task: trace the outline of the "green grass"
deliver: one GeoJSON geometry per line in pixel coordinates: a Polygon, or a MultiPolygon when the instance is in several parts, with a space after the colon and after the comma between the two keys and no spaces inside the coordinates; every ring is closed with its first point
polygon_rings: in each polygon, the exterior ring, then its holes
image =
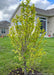
{"type": "MultiPolygon", "coordinates": [[[[46,52],[47,55],[43,57],[43,58],[42,61],[43,59],[40,69],[41,67],[42,72],[46,72],[44,73],[48,72],[46,73],[53,73],[53,75],[54,75],[54,38],[44,38],[48,41],[47,42],[44,48],[46,52]]],[[[51,74],[49,74],[49,75],[50,75],[51,74]]]]}
{"type": "Polygon", "coordinates": [[[11,70],[15,68],[16,66],[14,58],[14,53],[12,51],[13,48],[10,43],[10,39],[7,37],[3,37],[5,38],[0,38],[0,75],[8,75],[8,74],[10,71],[11,70]]]}
{"type": "MultiPolygon", "coordinates": [[[[17,66],[15,61],[14,58],[15,55],[12,51],[13,48],[10,42],[10,39],[7,37],[3,37],[5,38],[0,38],[0,75],[9,75],[7,74],[11,71],[9,70],[15,69],[16,65],[17,66]]],[[[54,75],[54,38],[45,38],[47,41],[47,43],[44,48],[46,50],[47,54],[47,56],[46,54],[44,58],[43,56],[43,60],[41,65],[40,68],[42,72],[53,73],[54,75]]]]}

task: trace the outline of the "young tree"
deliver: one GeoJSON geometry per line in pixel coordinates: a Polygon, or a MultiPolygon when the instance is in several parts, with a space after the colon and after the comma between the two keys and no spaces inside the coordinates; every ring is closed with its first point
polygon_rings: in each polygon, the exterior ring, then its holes
{"type": "Polygon", "coordinates": [[[13,50],[16,54],[17,56],[16,57],[18,61],[18,66],[22,68],[24,70],[24,74],[27,75],[27,71],[28,71],[33,68],[34,69],[36,69],[37,65],[39,65],[41,61],[41,58],[45,52],[44,52],[43,48],[43,44],[44,44],[43,38],[45,34],[44,29],[41,30],[40,26],[41,28],[41,23],[39,19],[40,18],[35,19],[36,15],[36,12],[34,4],[32,6],[28,5],[30,4],[30,0],[26,0],[25,4],[24,2],[22,2],[21,7],[22,7],[20,16],[16,15],[15,19],[14,19],[11,21],[15,24],[10,28],[9,35],[10,36],[13,46],[14,46],[14,50],[13,50]],[[41,32],[41,37],[40,35],[41,32]],[[36,21],[36,25],[35,23],[36,21]]]}

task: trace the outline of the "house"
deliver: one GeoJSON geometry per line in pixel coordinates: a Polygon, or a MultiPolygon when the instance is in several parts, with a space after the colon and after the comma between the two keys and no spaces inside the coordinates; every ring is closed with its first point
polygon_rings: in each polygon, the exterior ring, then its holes
{"type": "Polygon", "coordinates": [[[7,36],[8,33],[9,35],[9,30],[10,22],[6,21],[0,21],[0,36],[7,36]]]}
{"type": "MultiPolygon", "coordinates": [[[[41,9],[37,8],[36,9],[36,13],[37,11],[36,18],[39,17],[41,22],[42,22],[41,30],[43,28],[44,28],[46,32],[46,35],[44,36],[48,37],[50,35],[52,37],[53,37],[54,31],[54,9],[46,10],[41,9]]],[[[20,16],[21,9],[22,7],[19,5],[16,10],[13,14],[11,18],[11,21],[13,17],[14,19],[17,13],[18,16],[19,14],[20,16]]],[[[11,25],[13,25],[12,21],[11,23],[11,25]]]]}

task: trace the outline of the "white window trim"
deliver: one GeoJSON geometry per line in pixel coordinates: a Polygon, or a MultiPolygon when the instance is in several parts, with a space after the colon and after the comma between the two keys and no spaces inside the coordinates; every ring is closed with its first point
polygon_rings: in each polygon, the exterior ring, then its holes
{"type": "Polygon", "coordinates": [[[46,20],[42,19],[40,20],[46,21],[46,35],[44,36],[47,36],[47,17],[40,16],[36,16],[36,20],[38,17],[46,18],[46,20]]]}

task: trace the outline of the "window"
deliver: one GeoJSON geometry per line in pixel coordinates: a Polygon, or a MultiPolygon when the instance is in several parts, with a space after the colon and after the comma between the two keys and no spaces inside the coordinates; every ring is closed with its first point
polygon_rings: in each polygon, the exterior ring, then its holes
{"type": "Polygon", "coordinates": [[[42,22],[41,27],[41,31],[43,28],[46,32],[46,18],[39,17],[41,24],[42,22]]]}
{"type": "Polygon", "coordinates": [[[2,28],[1,31],[1,33],[5,33],[5,28],[2,28]]]}

